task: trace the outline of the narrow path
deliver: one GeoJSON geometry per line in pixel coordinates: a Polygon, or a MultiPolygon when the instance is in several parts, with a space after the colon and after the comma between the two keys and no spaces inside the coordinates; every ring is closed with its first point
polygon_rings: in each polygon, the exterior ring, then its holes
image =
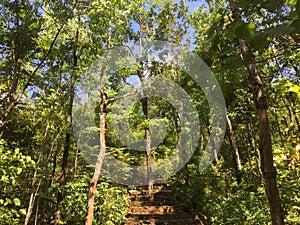
{"type": "Polygon", "coordinates": [[[180,208],[180,204],[175,200],[172,190],[167,188],[162,185],[155,185],[155,190],[154,199],[151,200],[147,193],[147,187],[142,188],[139,190],[134,190],[130,191],[131,198],[131,202],[129,214],[127,215],[128,221],[123,225],[203,225],[197,217],[193,214],[189,212],[186,212],[180,208]]]}

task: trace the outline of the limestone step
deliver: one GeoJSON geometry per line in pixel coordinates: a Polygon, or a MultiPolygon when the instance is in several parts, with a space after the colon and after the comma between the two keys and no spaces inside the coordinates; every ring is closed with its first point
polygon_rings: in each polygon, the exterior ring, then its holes
{"type": "Polygon", "coordinates": [[[133,221],[129,221],[124,224],[125,225],[198,225],[200,224],[196,221],[192,219],[182,219],[166,220],[162,220],[148,219],[150,220],[133,221]]]}
{"type": "Polygon", "coordinates": [[[166,214],[175,213],[175,210],[173,206],[169,205],[165,205],[157,206],[150,205],[148,206],[132,206],[130,209],[130,213],[137,214],[150,214],[148,213],[155,214],[166,214]]]}
{"type": "Polygon", "coordinates": [[[199,218],[193,214],[186,211],[180,207],[180,203],[176,202],[173,190],[165,185],[159,184],[161,185],[154,185],[154,193],[153,198],[149,196],[147,187],[140,187],[135,190],[129,190],[131,203],[130,204],[129,214],[126,216],[128,220],[124,225],[198,225],[203,224],[199,218]]]}
{"type": "Polygon", "coordinates": [[[154,193],[154,197],[153,198],[145,194],[134,194],[134,192],[131,196],[131,201],[171,201],[175,202],[175,199],[172,192],[165,192],[159,191],[161,192],[154,193]]]}
{"type": "Polygon", "coordinates": [[[164,200],[166,201],[157,201],[153,200],[155,201],[132,201],[130,205],[131,205],[131,207],[149,206],[165,206],[163,205],[171,206],[169,205],[173,206],[174,204],[174,200],[170,201],[164,200]]]}
{"type": "Polygon", "coordinates": [[[194,216],[190,213],[184,213],[176,214],[178,213],[162,214],[149,214],[151,213],[145,214],[137,214],[131,213],[127,215],[127,219],[130,221],[151,220],[149,219],[160,220],[170,220],[187,219],[194,218],[194,216]]]}
{"type": "MultiPolygon", "coordinates": [[[[129,190],[129,192],[130,196],[134,197],[139,196],[149,196],[148,193],[149,193],[148,190],[129,190]]],[[[163,190],[158,190],[154,191],[154,196],[158,196],[162,195],[167,196],[171,196],[173,195],[173,191],[171,190],[166,189],[168,190],[161,189],[163,190]]]]}

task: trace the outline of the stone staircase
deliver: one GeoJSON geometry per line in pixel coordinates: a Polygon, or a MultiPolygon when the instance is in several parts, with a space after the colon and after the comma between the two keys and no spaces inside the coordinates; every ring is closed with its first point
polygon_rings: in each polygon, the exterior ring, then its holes
{"type": "Polygon", "coordinates": [[[143,187],[137,190],[130,190],[131,202],[129,214],[127,216],[128,221],[123,225],[203,225],[198,217],[193,214],[189,212],[186,212],[180,208],[180,204],[175,200],[172,189],[169,188],[163,185],[154,185],[154,197],[151,199],[148,195],[147,187],[143,187]]]}

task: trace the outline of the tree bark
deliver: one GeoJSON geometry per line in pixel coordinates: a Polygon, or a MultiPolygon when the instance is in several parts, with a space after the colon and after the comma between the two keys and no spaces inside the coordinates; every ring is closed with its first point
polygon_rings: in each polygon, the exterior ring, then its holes
{"type": "Polygon", "coordinates": [[[234,165],[235,171],[236,169],[236,174],[237,182],[240,183],[241,181],[241,177],[242,167],[239,152],[237,146],[235,137],[233,131],[231,121],[226,111],[227,128],[228,126],[229,137],[232,153],[234,165]]]}
{"type": "MultiPolygon", "coordinates": [[[[261,162],[265,184],[265,190],[268,200],[270,208],[272,224],[275,225],[284,225],[283,213],[280,202],[280,198],[278,189],[276,181],[276,170],[273,164],[273,155],[272,148],[271,135],[269,123],[268,118],[266,98],[264,94],[263,85],[260,73],[255,63],[255,57],[245,40],[240,39],[239,41],[243,62],[247,69],[249,74],[248,76],[251,84],[253,96],[257,111],[259,122],[260,135],[261,147],[261,162]]],[[[233,0],[228,0],[231,9],[233,14],[234,19],[241,19],[240,12],[236,4],[233,0]]]]}
{"type": "MultiPolygon", "coordinates": [[[[147,174],[148,186],[148,194],[150,197],[152,201],[153,199],[153,187],[152,168],[151,145],[151,134],[148,125],[145,129],[145,134],[146,144],[145,148],[146,152],[147,174]]],[[[142,61],[141,66],[142,66],[141,70],[138,70],[138,76],[141,82],[142,83],[146,78],[147,72],[147,65],[144,65],[142,61]]],[[[142,104],[142,109],[146,120],[148,120],[148,97],[146,97],[141,100],[142,104]]],[[[142,58],[143,54],[143,50],[142,39],[144,32],[143,25],[140,24],[140,33],[139,37],[140,51],[140,58],[142,58]]]]}
{"type": "MultiPolygon", "coordinates": [[[[37,176],[40,164],[42,160],[44,152],[45,144],[46,138],[47,140],[48,132],[50,124],[49,120],[48,120],[46,125],[42,141],[42,143],[39,154],[36,164],[36,167],[33,176],[31,186],[32,189],[29,202],[25,219],[24,224],[25,225],[27,225],[31,216],[33,208],[37,194],[38,194],[42,178],[40,181],[36,188],[35,189],[35,185],[37,178],[37,176]]],[[[51,112],[50,113],[48,119],[50,118],[51,112]]]]}
{"type": "Polygon", "coordinates": [[[100,145],[100,150],[97,159],[95,167],[93,176],[90,183],[88,195],[87,215],[86,218],[85,225],[92,225],[94,213],[94,204],[95,200],[96,188],[101,172],[106,151],[105,127],[106,119],[106,106],[108,99],[107,101],[104,88],[105,80],[105,76],[104,78],[105,71],[107,64],[107,59],[110,49],[110,28],[108,28],[107,33],[107,47],[106,52],[101,70],[100,77],[100,92],[99,109],[99,113],[100,145]]]}
{"type": "Polygon", "coordinates": [[[99,124],[100,128],[100,151],[98,155],[94,172],[93,176],[91,180],[89,188],[88,197],[87,215],[85,225],[92,225],[93,218],[94,214],[94,204],[95,200],[96,188],[101,172],[106,150],[105,129],[106,114],[103,110],[103,104],[100,105],[101,110],[99,114],[100,118],[99,124]]]}
{"type": "MultiPolygon", "coordinates": [[[[147,161],[147,167],[148,185],[148,193],[151,198],[153,198],[153,186],[152,171],[151,146],[151,135],[149,127],[147,126],[145,129],[146,146],[145,146],[147,161]]],[[[144,114],[146,119],[148,119],[148,97],[146,97],[142,99],[142,104],[143,112],[144,114]]]]}
{"type": "MultiPolygon", "coordinates": [[[[71,72],[70,85],[70,91],[69,102],[67,119],[66,124],[66,132],[64,148],[63,156],[62,160],[61,173],[59,180],[59,184],[61,188],[66,182],[66,178],[68,167],[68,163],[70,148],[71,137],[72,131],[72,114],[75,91],[74,84],[75,86],[75,75],[77,68],[78,61],[78,57],[77,52],[79,35],[80,25],[80,17],[78,14],[78,26],[76,30],[73,53],[73,71],[71,72]]],[[[55,224],[57,224],[61,219],[61,217],[59,207],[60,202],[63,200],[64,196],[63,190],[60,189],[57,195],[57,209],[56,220],[55,224]]]]}
{"type": "MultiPolygon", "coordinates": [[[[146,144],[145,148],[146,154],[147,174],[148,186],[148,194],[153,200],[153,187],[152,170],[152,166],[151,147],[151,135],[149,127],[145,127],[145,134],[146,144]]],[[[141,99],[142,106],[142,110],[146,120],[148,120],[148,97],[145,97],[141,99]]],[[[142,68],[143,71],[138,70],[138,75],[141,82],[143,82],[145,79],[145,72],[146,74],[145,68],[142,68]]]]}

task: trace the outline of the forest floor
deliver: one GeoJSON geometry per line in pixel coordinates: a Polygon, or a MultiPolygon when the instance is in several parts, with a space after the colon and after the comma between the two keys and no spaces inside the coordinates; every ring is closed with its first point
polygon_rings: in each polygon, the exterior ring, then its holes
{"type": "Polygon", "coordinates": [[[170,187],[167,187],[163,185],[154,185],[154,198],[149,197],[147,187],[142,187],[136,190],[130,190],[131,202],[129,212],[127,216],[128,220],[125,225],[186,225],[203,225],[198,216],[192,213],[187,211],[180,207],[180,203],[176,202],[173,191],[170,187]]]}

